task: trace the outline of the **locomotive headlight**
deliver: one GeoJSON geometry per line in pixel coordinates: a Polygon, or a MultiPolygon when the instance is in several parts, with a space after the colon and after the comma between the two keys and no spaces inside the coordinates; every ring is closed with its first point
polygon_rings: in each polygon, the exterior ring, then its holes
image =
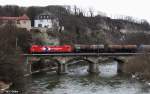
{"type": "Polygon", "coordinates": [[[51,49],[52,48],[48,48],[49,52],[51,49]]]}
{"type": "Polygon", "coordinates": [[[44,51],[47,49],[44,47],[41,49],[44,51]]]}

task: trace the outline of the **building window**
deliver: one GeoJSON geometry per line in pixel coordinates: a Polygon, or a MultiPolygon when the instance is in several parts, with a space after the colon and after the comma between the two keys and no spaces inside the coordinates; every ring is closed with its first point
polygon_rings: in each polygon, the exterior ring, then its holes
{"type": "Polygon", "coordinates": [[[49,26],[46,25],[43,27],[47,28],[49,26]]]}
{"type": "Polygon", "coordinates": [[[42,27],[42,24],[38,24],[38,27],[42,27]]]}
{"type": "Polygon", "coordinates": [[[41,16],[38,18],[42,19],[44,17],[41,16]]]}
{"type": "Polygon", "coordinates": [[[17,24],[20,24],[20,22],[21,21],[17,20],[17,24]]]}
{"type": "Polygon", "coordinates": [[[24,24],[26,24],[26,21],[23,21],[24,24]]]}

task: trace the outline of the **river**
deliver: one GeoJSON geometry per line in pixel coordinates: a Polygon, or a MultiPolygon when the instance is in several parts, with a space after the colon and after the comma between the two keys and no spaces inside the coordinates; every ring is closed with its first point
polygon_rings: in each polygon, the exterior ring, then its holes
{"type": "Polygon", "coordinates": [[[44,74],[39,74],[32,76],[32,82],[30,85],[30,93],[28,94],[150,94],[150,86],[142,82],[136,80],[132,78],[124,76],[118,76],[117,73],[117,62],[111,62],[104,64],[100,64],[99,67],[100,72],[99,74],[91,75],[87,72],[88,66],[83,64],[76,65],[72,65],[68,67],[68,74],[64,75],[58,75],[54,72],[48,72],[44,74]]]}

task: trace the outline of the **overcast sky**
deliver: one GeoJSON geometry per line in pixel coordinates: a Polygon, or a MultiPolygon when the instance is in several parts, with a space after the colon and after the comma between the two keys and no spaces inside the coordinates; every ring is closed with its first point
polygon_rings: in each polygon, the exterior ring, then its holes
{"type": "Polygon", "coordinates": [[[149,21],[150,23],[150,11],[149,13],[150,5],[150,0],[0,0],[0,5],[6,5],[10,4],[22,6],[39,6],[56,5],[72,5],[70,6],[76,5],[86,10],[86,9],[93,8],[96,12],[99,11],[105,12],[108,16],[111,15],[123,15],[132,16],[136,18],[143,19],[145,19],[149,21]]]}

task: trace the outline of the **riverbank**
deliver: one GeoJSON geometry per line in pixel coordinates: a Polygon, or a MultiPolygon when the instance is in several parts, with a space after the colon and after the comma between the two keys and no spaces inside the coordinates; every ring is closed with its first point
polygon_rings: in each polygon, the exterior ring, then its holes
{"type": "Polygon", "coordinates": [[[7,89],[9,89],[12,84],[13,83],[8,82],[10,83],[4,81],[0,81],[0,94],[4,93],[7,89]]]}
{"type": "Polygon", "coordinates": [[[127,74],[131,75],[133,79],[134,78],[141,80],[150,81],[150,56],[149,56],[145,54],[145,55],[140,56],[136,56],[129,58],[125,64],[124,65],[123,71],[127,74]]]}

